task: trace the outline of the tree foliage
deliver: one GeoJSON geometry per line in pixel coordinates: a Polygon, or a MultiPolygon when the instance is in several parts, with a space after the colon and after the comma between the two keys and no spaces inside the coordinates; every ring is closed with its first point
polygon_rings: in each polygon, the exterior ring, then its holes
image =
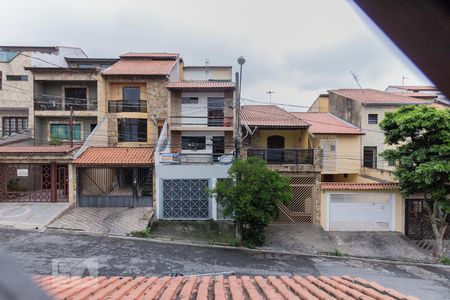
{"type": "Polygon", "coordinates": [[[233,217],[242,230],[242,239],[245,244],[249,246],[259,246],[264,242],[265,236],[265,227],[269,224],[271,220],[279,217],[279,203],[288,204],[291,198],[291,194],[288,179],[269,169],[264,161],[254,157],[250,157],[243,160],[235,160],[228,172],[228,178],[218,181],[214,190],[218,202],[223,206],[225,215],[233,217]]]}
{"type": "Polygon", "coordinates": [[[439,110],[425,105],[403,107],[394,112],[387,113],[380,126],[385,132],[385,142],[394,147],[385,151],[380,155],[388,160],[397,162],[394,175],[399,181],[401,190],[404,196],[423,193],[428,201],[426,207],[432,223],[435,234],[442,233],[447,228],[446,218],[450,211],[450,202],[448,198],[450,191],[450,109],[439,110]]]}

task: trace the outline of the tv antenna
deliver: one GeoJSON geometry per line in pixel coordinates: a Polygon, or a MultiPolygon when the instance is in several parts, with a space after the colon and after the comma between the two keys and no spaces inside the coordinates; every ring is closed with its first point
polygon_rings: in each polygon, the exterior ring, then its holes
{"type": "Polygon", "coordinates": [[[210,61],[208,58],[205,58],[205,76],[207,81],[208,79],[208,77],[209,69],[208,69],[210,61]]]}
{"type": "Polygon", "coordinates": [[[274,92],[276,91],[272,91],[270,90],[265,93],[269,94],[269,102],[271,105],[272,101],[272,94],[276,93],[274,92]]]}
{"type": "Polygon", "coordinates": [[[349,72],[351,73],[353,77],[360,89],[362,89],[362,86],[360,84],[358,75],[356,74],[352,71],[349,72]]]}
{"type": "Polygon", "coordinates": [[[408,79],[408,77],[404,76],[402,76],[402,89],[404,89],[404,86],[406,82],[408,79]]]}

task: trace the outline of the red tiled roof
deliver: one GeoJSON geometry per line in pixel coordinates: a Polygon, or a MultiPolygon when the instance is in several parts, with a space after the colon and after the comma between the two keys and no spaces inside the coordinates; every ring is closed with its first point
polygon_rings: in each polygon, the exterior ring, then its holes
{"type": "Polygon", "coordinates": [[[425,86],[427,85],[419,86],[403,86],[399,85],[401,86],[391,86],[400,89],[412,91],[421,91],[419,90],[426,91],[437,91],[437,88],[434,86],[425,86]]]}
{"type": "Polygon", "coordinates": [[[342,96],[348,98],[361,102],[368,105],[397,105],[420,104],[425,104],[426,102],[422,100],[418,100],[414,98],[398,95],[392,93],[371,89],[340,89],[336,90],[330,90],[329,93],[334,93],[342,96]]]}
{"type": "Polygon", "coordinates": [[[151,53],[135,52],[129,52],[121,55],[120,54],[120,58],[142,58],[161,59],[177,59],[180,55],[176,53],[158,52],[151,53]]]}
{"type": "Polygon", "coordinates": [[[292,114],[282,109],[275,105],[246,105],[241,107],[241,123],[250,126],[270,127],[279,128],[305,128],[309,126],[309,124],[301,120],[292,114]]]}
{"type": "Polygon", "coordinates": [[[316,277],[310,276],[303,277],[297,276],[290,277],[286,276],[271,276],[267,277],[257,276],[252,277],[248,276],[220,276],[212,277],[208,276],[172,277],[135,277],[92,277],[36,276],[33,280],[54,299],[202,299],[218,299],[222,300],[229,299],[302,299],[306,300],[315,299],[323,299],[334,300],[338,299],[395,300],[419,300],[414,297],[404,295],[394,290],[360,278],[353,278],[349,276],[316,277]]]}
{"type": "Polygon", "coordinates": [[[82,165],[148,165],[153,164],[154,160],[153,156],[154,152],[154,148],[144,147],[90,147],[77,158],[73,162],[73,164],[82,165]]]}
{"type": "Polygon", "coordinates": [[[399,188],[399,187],[398,183],[364,183],[342,182],[322,182],[321,185],[321,189],[324,190],[395,190],[399,188]]]}
{"type": "Polygon", "coordinates": [[[234,83],[230,81],[178,81],[176,82],[169,82],[166,86],[167,88],[172,89],[234,89],[235,87],[234,83]]]}
{"type": "Polygon", "coordinates": [[[416,92],[410,92],[407,91],[403,92],[391,92],[392,94],[405,96],[415,98],[422,99],[422,98],[430,100],[433,99],[437,98],[437,95],[428,93],[416,92]]]}
{"type": "Polygon", "coordinates": [[[356,135],[360,135],[364,134],[359,128],[329,113],[303,112],[292,112],[292,114],[311,125],[308,130],[310,133],[317,134],[333,134],[356,135]]]}
{"type": "Polygon", "coordinates": [[[26,154],[64,154],[69,153],[79,148],[79,145],[72,147],[65,145],[59,146],[4,146],[0,147],[0,154],[19,154],[17,155],[26,154]]]}
{"type": "Polygon", "coordinates": [[[143,59],[140,58],[136,59],[122,59],[117,62],[113,65],[103,71],[103,75],[169,75],[172,70],[176,64],[176,60],[165,60],[143,59]]]}

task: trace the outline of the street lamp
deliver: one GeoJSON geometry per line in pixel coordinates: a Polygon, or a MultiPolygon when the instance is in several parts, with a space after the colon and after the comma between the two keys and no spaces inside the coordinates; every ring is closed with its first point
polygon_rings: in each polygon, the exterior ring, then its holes
{"type": "Polygon", "coordinates": [[[240,111],[241,94],[242,80],[242,69],[243,65],[246,61],[244,57],[240,56],[237,60],[237,61],[240,66],[239,78],[238,89],[238,94],[236,100],[236,116],[237,120],[236,137],[235,143],[236,151],[236,157],[239,158],[240,156],[241,132],[240,111]]]}

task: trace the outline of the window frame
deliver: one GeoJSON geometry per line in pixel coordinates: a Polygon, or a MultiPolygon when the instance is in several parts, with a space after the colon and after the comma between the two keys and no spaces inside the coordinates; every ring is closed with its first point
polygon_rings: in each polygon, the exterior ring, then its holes
{"type": "Polygon", "coordinates": [[[28,129],[28,117],[14,116],[3,116],[2,119],[2,136],[10,136],[11,134],[20,132],[25,130],[28,129]],[[14,125],[15,129],[11,131],[12,126],[11,125],[11,119],[14,119],[14,125]],[[22,129],[20,131],[18,126],[19,122],[20,121],[22,129]],[[8,129],[8,134],[6,134],[5,127],[9,128],[8,129]],[[8,121],[8,126],[5,126],[5,121],[8,121]],[[24,125],[25,122],[25,127],[24,125]]]}
{"type": "Polygon", "coordinates": [[[182,97],[181,99],[181,103],[182,105],[191,104],[198,104],[199,102],[199,97],[182,97]]]}
{"type": "Polygon", "coordinates": [[[378,123],[378,114],[376,113],[369,113],[368,116],[368,124],[373,125],[379,124],[378,123]],[[373,119],[373,118],[376,118],[375,123],[373,119]],[[372,116],[372,120],[371,118],[372,116]]]}
{"type": "MultiPolygon", "coordinates": [[[[69,141],[70,139],[70,125],[66,123],[54,122],[50,123],[49,124],[49,129],[48,140],[50,141],[54,138],[59,140],[62,141],[69,141]],[[63,137],[64,138],[58,137],[53,137],[52,134],[52,127],[54,127],[55,126],[62,126],[66,127],[67,134],[67,138],[63,137]]],[[[73,139],[75,141],[80,141],[83,139],[82,135],[83,131],[82,124],[80,123],[74,123],[73,126],[74,126],[73,139]],[[77,137],[77,128],[79,129],[78,139],[77,137]]]]}
{"type": "Polygon", "coordinates": [[[118,142],[132,142],[147,143],[148,133],[148,123],[147,119],[133,118],[118,118],[117,126],[118,142]],[[133,134],[136,133],[136,135],[133,134]]]}
{"type": "Polygon", "coordinates": [[[206,136],[182,136],[181,139],[181,149],[184,150],[189,150],[193,151],[202,150],[206,150],[206,136]],[[191,139],[191,141],[189,141],[186,139],[191,139]],[[192,141],[193,140],[198,140],[196,141],[192,141]]]}
{"type": "Polygon", "coordinates": [[[28,81],[28,75],[6,75],[6,81],[28,81]]]}

